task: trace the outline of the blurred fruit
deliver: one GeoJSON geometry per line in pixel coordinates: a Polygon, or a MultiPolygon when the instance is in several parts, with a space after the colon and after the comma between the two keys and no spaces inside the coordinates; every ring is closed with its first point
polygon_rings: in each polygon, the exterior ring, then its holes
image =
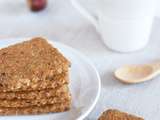
{"type": "Polygon", "coordinates": [[[34,11],[39,11],[45,8],[47,4],[47,0],[27,0],[28,2],[28,4],[31,10],[34,11]]]}

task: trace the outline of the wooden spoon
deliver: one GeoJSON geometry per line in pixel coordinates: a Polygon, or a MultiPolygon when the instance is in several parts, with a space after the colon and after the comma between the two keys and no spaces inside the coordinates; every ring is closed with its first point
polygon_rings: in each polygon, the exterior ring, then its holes
{"type": "Polygon", "coordinates": [[[160,63],[151,63],[153,64],[137,65],[131,65],[125,66],[116,70],[115,73],[114,72],[116,78],[122,82],[127,83],[137,83],[144,82],[150,80],[160,74],[160,63]]]}

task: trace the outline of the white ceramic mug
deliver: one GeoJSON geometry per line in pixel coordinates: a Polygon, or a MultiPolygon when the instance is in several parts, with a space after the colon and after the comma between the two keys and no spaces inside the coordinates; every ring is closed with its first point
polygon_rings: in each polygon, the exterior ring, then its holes
{"type": "Polygon", "coordinates": [[[71,0],[72,3],[75,8],[79,10],[79,12],[89,19],[96,27],[101,34],[105,44],[111,49],[114,50],[121,52],[130,52],[138,50],[145,47],[147,43],[148,43],[152,25],[156,7],[156,0],[97,0],[96,12],[94,16],[90,14],[85,8],[80,5],[78,0],[71,0]],[[96,16],[97,16],[97,20],[95,16],[96,16]]]}

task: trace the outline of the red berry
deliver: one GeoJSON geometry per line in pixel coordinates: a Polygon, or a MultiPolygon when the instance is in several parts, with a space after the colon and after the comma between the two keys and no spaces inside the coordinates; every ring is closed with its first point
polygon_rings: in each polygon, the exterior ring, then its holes
{"type": "Polygon", "coordinates": [[[47,4],[47,0],[28,0],[29,5],[32,11],[39,11],[45,8],[47,4]]]}

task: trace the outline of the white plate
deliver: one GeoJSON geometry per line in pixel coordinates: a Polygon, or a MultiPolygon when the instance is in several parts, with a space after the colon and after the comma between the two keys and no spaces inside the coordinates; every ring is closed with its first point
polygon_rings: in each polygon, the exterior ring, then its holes
{"type": "MultiPolygon", "coordinates": [[[[72,106],[70,111],[62,113],[53,113],[41,115],[21,116],[16,116],[0,117],[0,120],[81,120],[83,119],[91,112],[95,105],[99,97],[100,93],[101,86],[100,82],[100,78],[98,73],[94,66],[91,63],[86,57],[72,48],[57,42],[52,43],[54,42],[48,41],[52,44],[62,52],[71,62],[72,66],[71,65],[70,80],[70,88],[72,96],[72,106]]],[[[23,41],[23,39],[17,39],[13,38],[15,39],[10,39],[0,40],[0,48],[23,41]]]]}

